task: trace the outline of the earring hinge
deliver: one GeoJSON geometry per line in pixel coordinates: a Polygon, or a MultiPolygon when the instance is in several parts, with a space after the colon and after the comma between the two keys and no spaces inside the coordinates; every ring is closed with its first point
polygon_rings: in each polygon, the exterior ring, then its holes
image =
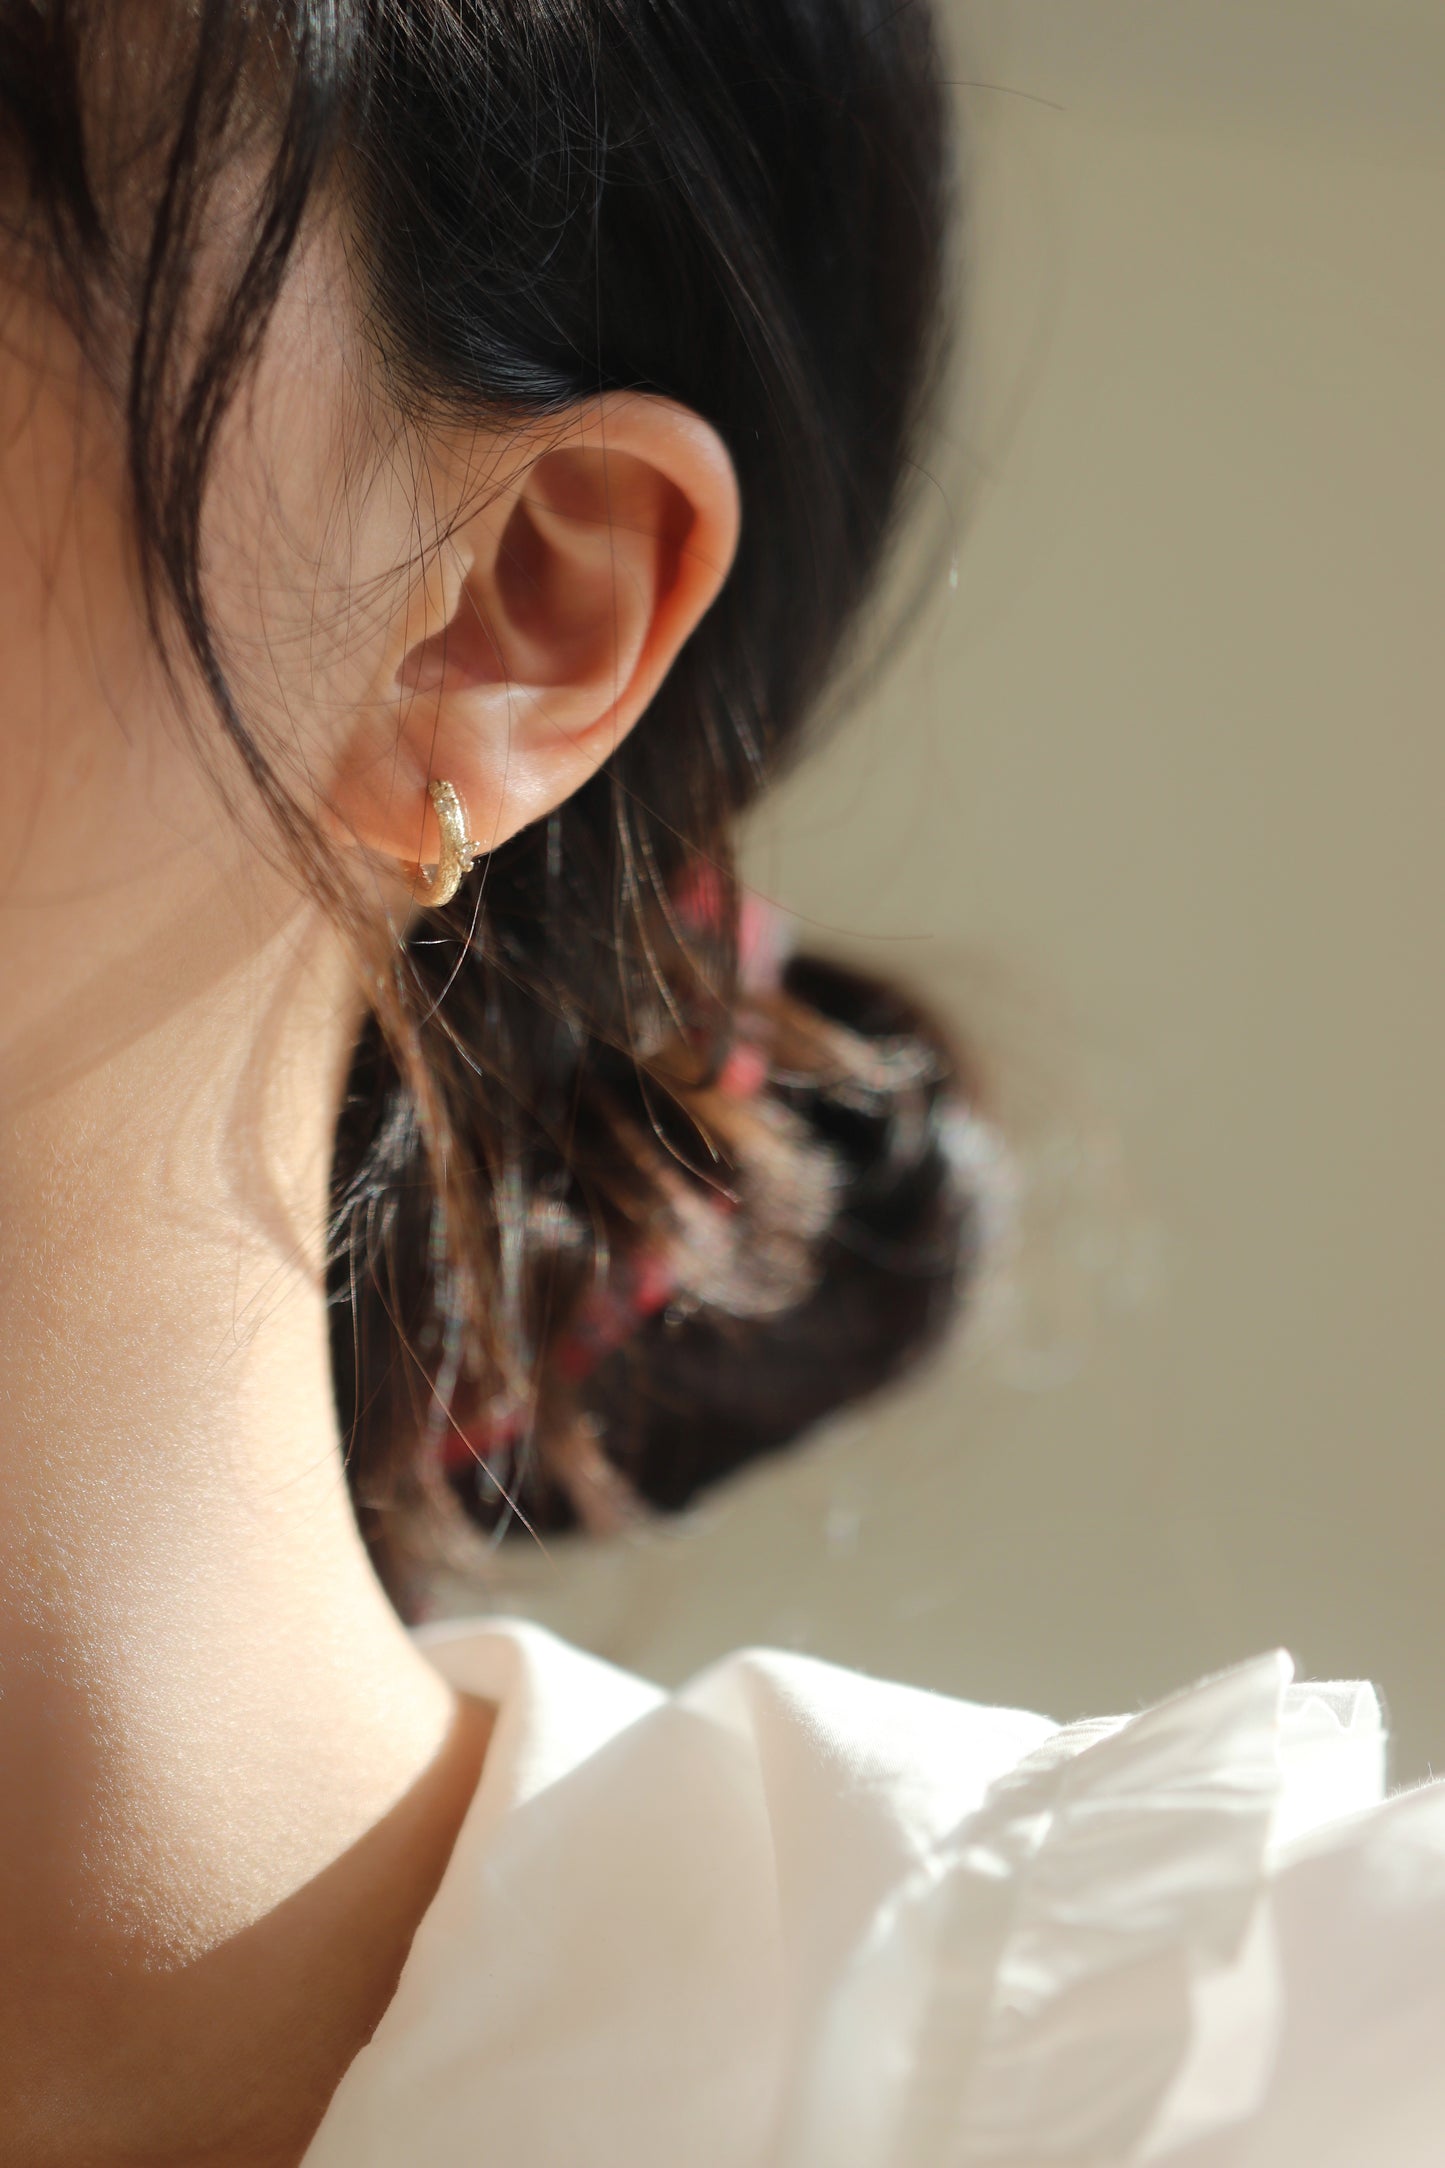
{"type": "Polygon", "coordinates": [[[469,838],[465,805],[455,784],[443,779],[434,779],[427,785],[440,831],[441,846],[436,866],[430,871],[418,865],[409,868],[418,900],[434,909],[452,900],[466,874],[472,870],[478,858],[485,855],[485,845],[469,838]]]}

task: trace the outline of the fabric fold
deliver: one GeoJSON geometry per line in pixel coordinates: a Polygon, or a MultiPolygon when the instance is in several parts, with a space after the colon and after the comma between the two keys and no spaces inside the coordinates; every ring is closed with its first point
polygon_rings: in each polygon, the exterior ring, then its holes
{"type": "Polygon", "coordinates": [[[1292,1687],[1290,1658],[1277,1651],[1207,1680],[1137,1716],[1066,1727],[997,1781],[985,1801],[879,1909],[828,2003],[783,2121],[776,2168],[1025,2168],[1025,2164],[1152,2162],[1252,2114],[1268,2085],[1283,2016],[1268,1896],[1270,1865],[1299,1834],[1379,1801],[1383,1779],[1379,1707],[1368,1687],[1292,1687]]]}
{"type": "Polygon", "coordinates": [[[487,1768],[386,2014],[344,2078],[307,2155],[307,2168],[471,2168],[482,2158],[525,2168],[1084,2168],[1439,2168],[1445,2097],[1445,1785],[1385,1801],[1379,1704],[1366,1686],[1294,1686],[1287,1656],[1262,1655],[1137,1715],[1066,1726],[861,1677],[798,1655],[741,1651],[670,1695],[515,1621],[483,1621],[424,1637],[431,1658],[455,1685],[499,1705],[487,1768]]]}

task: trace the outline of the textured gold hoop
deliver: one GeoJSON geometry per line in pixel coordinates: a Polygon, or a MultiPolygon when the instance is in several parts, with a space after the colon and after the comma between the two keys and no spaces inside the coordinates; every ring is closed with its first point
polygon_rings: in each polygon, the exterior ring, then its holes
{"type": "Polygon", "coordinates": [[[464,803],[455,785],[449,781],[434,778],[427,787],[437,818],[441,840],[440,854],[436,867],[429,872],[418,864],[408,867],[417,900],[432,908],[443,906],[454,897],[464,877],[484,850],[484,845],[468,839],[468,822],[464,803]]]}

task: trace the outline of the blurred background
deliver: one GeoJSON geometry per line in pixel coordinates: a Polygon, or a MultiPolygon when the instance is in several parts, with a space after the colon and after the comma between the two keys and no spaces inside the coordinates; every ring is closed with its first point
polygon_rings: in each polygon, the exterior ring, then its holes
{"type": "MultiPolygon", "coordinates": [[[[978,1053],[1012,1153],[1018,1224],[957,1344],[926,1377],[705,1500],[691,1516],[606,1547],[504,1545],[484,1596],[668,1683],[750,1640],[797,1648],[967,1696],[1071,1715],[1126,1709],[1248,1653],[1282,1643],[1309,1675],[1372,1675],[1392,1717],[1397,1781],[1445,1768],[1440,1561],[1445,1532],[1445,1003],[1445,728],[1445,8],[1426,0],[961,0],[947,9],[970,182],[969,321],[907,571],[925,598],[908,643],[751,831],[750,878],[799,917],[803,938],[912,980],[940,1002],[978,1053]]],[[[443,1607],[477,1609],[477,1588],[447,1585],[443,1607]]]]}

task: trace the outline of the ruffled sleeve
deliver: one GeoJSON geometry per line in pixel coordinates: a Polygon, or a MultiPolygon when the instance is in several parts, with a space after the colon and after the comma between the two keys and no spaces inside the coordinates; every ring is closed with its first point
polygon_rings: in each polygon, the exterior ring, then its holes
{"type": "Polygon", "coordinates": [[[1445,2158],[1445,1798],[1439,1787],[1384,1805],[1380,1709],[1368,1686],[1293,1686],[1290,1659],[1276,1652],[1207,1681],[1136,1717],[1067,1727],[1022,1758],[875,1911],[825,2003],[789,2090],[775,2168],[1088,2168],[1169,2161],[1179,2168],[1432,2168],[1445,2158]]]}

